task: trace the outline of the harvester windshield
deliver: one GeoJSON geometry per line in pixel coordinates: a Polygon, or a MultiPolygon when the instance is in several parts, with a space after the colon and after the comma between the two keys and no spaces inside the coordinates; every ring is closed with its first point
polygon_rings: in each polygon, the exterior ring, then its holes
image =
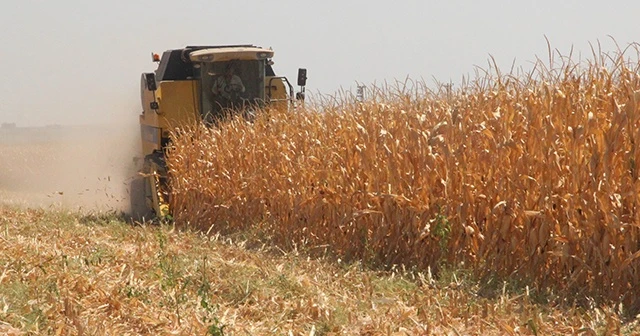
{"type": "Polygon", "coordinates": [[[228,111],[241,109],[257,105],[262,105],[264,100],[264,86],[265,64],[264,60],[234,60],[232,61],[226,61],[206,63],[201,63],[201,70],[202,110],[203,118],[209,121],[224,116],[228,111]]]}

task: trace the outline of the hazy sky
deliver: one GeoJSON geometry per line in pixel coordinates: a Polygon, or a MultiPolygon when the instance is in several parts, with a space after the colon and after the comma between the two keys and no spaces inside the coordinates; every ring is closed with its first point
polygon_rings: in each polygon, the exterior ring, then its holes
{"type": "Polygon", "coordinates": [[[308,67],[308,90],[329,93],[353,86],[356,81],[367,83],[405,77],[459,81],[462,76],[473,74],[475,65],[485,66],[491,53],[502,67],[509,68],[514,58],[519,65],[525,65],[537,56],[547,57],[546,34],[553,47],[567,53],[572,45],[586,57],[589,53],[589,43],[601,42],[605,50],[615,50],[609,34],[622,46],[640,38],[640,1],[551,0],[521,1],[478,0],[422,1],[275,0],[267,1],[178,1],[174,0],[136,1],[33,1],[2,1],[0,8],[0,74],[0,122],[15,122],[24,126],[32,125],[100,123],[131,118],[135,120],[140,111],[139,85],[141,73],[155,70],[155,63],[150,62],[150,53],[192,45],[251,43],[275,49],[275,71],[295,81],[297,67],[308,67]]]}

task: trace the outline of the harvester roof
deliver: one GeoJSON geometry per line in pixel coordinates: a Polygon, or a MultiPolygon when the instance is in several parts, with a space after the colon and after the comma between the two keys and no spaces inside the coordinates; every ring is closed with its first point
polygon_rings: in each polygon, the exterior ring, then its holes
{"type": "Polygon", "coordinates": [[[236,60],[259,60],[273,57],[274,53],[273,50],[256,47],[233,47],[211,48],[203,49],[191,52],[189,55],[190,60],[194,62],[212,62],[236,60]]]}

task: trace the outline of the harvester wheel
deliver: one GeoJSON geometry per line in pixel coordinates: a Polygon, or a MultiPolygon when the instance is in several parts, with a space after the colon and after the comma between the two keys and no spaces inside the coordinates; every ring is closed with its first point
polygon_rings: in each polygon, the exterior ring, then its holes
{"type": "Polygon", "coordinates": [[[154,214],[153,210],[148,206],[147,201],[145,189],[145,179],[142,177],[135,177],[130,183],[129,187],[130,199],[130,215],[133,220],[142,222],[146,220],[152,219],[154,214]]]}

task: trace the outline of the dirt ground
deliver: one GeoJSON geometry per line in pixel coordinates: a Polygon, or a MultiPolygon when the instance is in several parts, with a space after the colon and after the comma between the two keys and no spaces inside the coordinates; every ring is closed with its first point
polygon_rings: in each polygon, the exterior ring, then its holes
{"type": "Polygon", "coordinates": [[[66,126],[31,128],[0,129],[0,204],[36,207],[51,207],[85,211],[127,211],[129,206],[128,195],[128,182],[137,173],[133,158],[139,155],[139,131],[136,125],[92,125],[90,126],[66,126]]]}

